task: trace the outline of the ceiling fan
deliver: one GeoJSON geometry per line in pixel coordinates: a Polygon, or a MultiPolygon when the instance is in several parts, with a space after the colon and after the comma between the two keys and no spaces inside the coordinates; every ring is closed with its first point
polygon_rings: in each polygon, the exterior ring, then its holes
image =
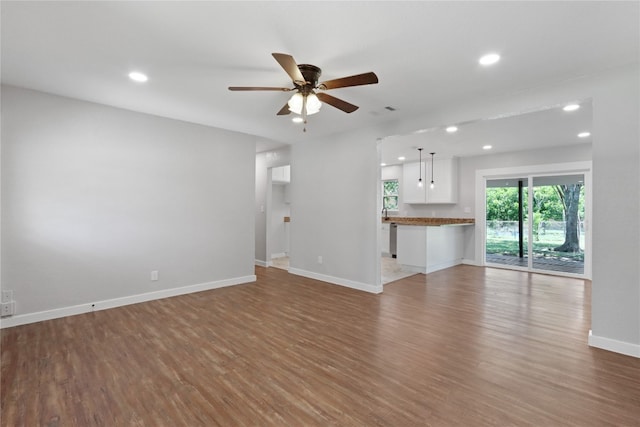
{"type": "Polygon", "coordinates": [[[272,53],[273,56],[291,78],[294,86],[293,88],[273,87],[241,87],[233,86],[228,89],[232,91],[296,91],[285,105],[278,111],[277,115],[287,115],[293,112],[301,115],[305,124],[308,116],[318,112],[323,102],[347,113],[355,112],[359,107],[323,92],[332,89],[379,83],[375,73],[370,72],[326,81],[319,83],[319,78],[322,70],[316,66],[308,64],[297,64],[291,55],[280,53],[272,53]]]}

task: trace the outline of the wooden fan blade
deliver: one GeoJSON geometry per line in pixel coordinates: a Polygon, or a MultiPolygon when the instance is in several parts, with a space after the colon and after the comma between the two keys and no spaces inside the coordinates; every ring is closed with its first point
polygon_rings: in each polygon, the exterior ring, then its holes
{"type": "Polygon", "coordinates": [[[287,73],[293,81],[295,83],[299,85],[304,85],[306,82],[294,59],[291,55],[280,53],[272,53],[272,55],[281,66],[287,73]]]}
{"type": "Polygon", "coordinates": [[[229,87],[228,89],[231,91],[286,91],[284,92],[294,90],[290,88],[272,87],[229,87]]]}
{"type": "Polygon", "coordinates": [[[359,107],[325,93],[317,93],[316,95],[320,101],[326,103],[347,113],[351,113],[357,110],[359,107]]]}
{"type": "Polygon", "coordinates": [[[277,115],[286,115],[290,114],[289,106],[287,102],[278,112],[277,115]]]}
{"type": "Polygon", "coordinates": [[[365,73],[337,79],[326,81],[319,84],[318,88],[325,90],[346,87],[363,85],[374,84],[378,83],[378,79],[375,73],[369,72],[370,73],[365,73]]]}

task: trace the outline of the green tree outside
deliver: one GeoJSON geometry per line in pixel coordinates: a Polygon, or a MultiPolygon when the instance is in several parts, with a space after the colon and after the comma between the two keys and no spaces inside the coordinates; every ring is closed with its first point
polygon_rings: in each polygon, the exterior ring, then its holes
{"type": "MultiPolygon", "coordinates": [[[[584,218],[584,186],[580,184],[559,186],[543,186],[535,187],[533,198],[533,250],[541,253],[560,252],[565,256],[575,259],[583,259],[583,254],[580,249],[579,240],[580,225],[584,218]],[[566,224],[560,231],[558,224],[566,224]]],[[[517,230],[513,223],[518,221],[518,187],[512,187],[486,188],[486,218],[488,227],[501,232],[487,234],[487,253],[503,253],[513,255],[518,254],[517,230]],[[505,232],[505,223],[510,225],[511,234],[505,232]]],[[[528,210],[528,188],[523,188],[523,212],[525,216],[525,224],[528,210]]]]}

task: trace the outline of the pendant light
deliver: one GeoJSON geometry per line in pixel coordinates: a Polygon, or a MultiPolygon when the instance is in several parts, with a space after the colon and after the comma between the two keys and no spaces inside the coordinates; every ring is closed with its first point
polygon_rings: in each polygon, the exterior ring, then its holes
{"type": "Polygon", "coordinates": [[[423,183],[421,175],[422,167],[422,163],[421,156],[423,148],[418,148],[419,152],[419,156],[420,160],[419,163],[419,179],[417,184],[418,188],[422,188],[423,187],[423,183]]]}
{"type": "Polygon", "coordinates": [[[433,176],[434,172],[433,166],[434,168],[434,158],[435,152],[431,152],[431,179],[430,188],[433,189],[434,189],[435,185],[434,184],[434,180],[433,176]]]}

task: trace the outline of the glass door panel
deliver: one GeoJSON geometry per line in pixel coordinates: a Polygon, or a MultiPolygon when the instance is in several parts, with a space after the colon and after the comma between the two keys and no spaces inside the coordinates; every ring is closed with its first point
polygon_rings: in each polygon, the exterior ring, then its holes
{"type": "Polygon", "coordinates": [[[584,174],[577,175],[566,175],[534,177],[532,181],[533,200],[532,207],[533,221],[532,234],[533,238],[532,247],[532,268],[534,269],[584,275],[585,236],[584,223],[585,217],[584,174]]]}
{"type": "Polygon", "coordinates": [[[487,263],[523,268],[529,268],[528,245],[529,238],[528,223],[528,178],[512,178],[508,179],[502,179],[486,180],[486,228],[485,259],[487,263]]]}

